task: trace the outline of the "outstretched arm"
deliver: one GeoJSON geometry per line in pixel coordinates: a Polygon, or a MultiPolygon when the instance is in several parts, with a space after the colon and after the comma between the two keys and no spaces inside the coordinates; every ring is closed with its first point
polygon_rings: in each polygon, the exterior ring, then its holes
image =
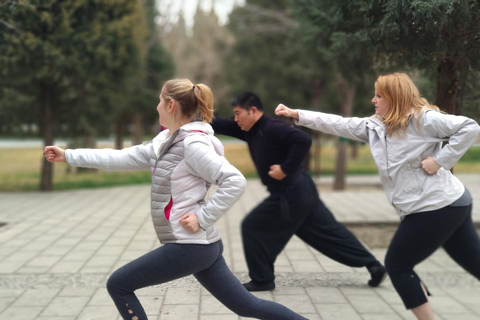
{"type": "Polygon", "coordinates": [[[212,128],[213,128],[215,133],[233,137],[243,140],[245,140],[244,133],[237,124],[234,120],[216,117],[212,120],[211,124],[212,128]]]}
{"type": "Polygon", "coordinates": [[[47,146],[44,150],[44,156],[47,161],[52,162],[66,162],[70,165],[76,167],[80,167],[102,169],[111,171],[130,170],[146,170],[150,168],[150,160],[153,156],[153,151],[150,143],[146,145],[139,145],[119,150],[115,150],[107,148],[103,149],[70,149],[64,150],[56,146],[47,146]]]}
{"type": "Polygon", "coordinates": [[[65,151],[61,148],[57,146],[46,146],[43,153],[46,160],[50,162],[65,162],[65,151]]]}
{"type": "Polygon", "coordinates": [[[368,143],[367,131],[366,127],[368,118],[344,117],[337,115],[320,112],[297,109],[291,109],[282,104],[279,104],[275,111],[276,114],[294,118],[295,120],[295,124],[303,126],[329,134],[344,137],[363,142],[368,143]]]}

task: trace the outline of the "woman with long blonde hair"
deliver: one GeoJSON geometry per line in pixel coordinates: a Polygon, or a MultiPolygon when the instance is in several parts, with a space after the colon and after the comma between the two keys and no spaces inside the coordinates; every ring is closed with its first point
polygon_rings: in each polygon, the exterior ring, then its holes
{"type": "Polygon", "coordinates": [[[107,281],[107,288],[122,318],[132,320],[145,320],[147,316],[134,291],[141,288],[192,275],[214,296],[227,307],[240,316],[262,319],[306,319],[291,310],[275,302],[259,299],[248,292],[228,268],[222,255],[223,245],[214,223],[243,195],[246,181],[242,174],[223,157],[223,146],[213,134],[213,130],[209,123],[213,116],[213,95],[209,87],[203,84],[194,84],[186,79],[175,79],[164,83],[157,108],[160,123],[165,129],[149,143],[135,146],[121,150],[103,149],[86,149],[64,150],[55,146],[45,146],[44,155],[49,162],[67,161],[71,166],[116,170],[150,170],[152,174],[151,203],[151,214],[154,227],[162,246],[138,258],[115,271],[107,281]],[[205,197],[211,184],[218,184],[218,190],[206,201],[205,197]]]}
{"type": "Polygon", "coordinates": [[[385,260],[385,266],[391,280],[407,309],[411,309],[419,320],[434,320],[434,314],[428,300],[429,291],[414,271],[414,267],[441,247],[464,269],[480,280],[480,239],[472,221],[472,199],[468,191],[450,171],[453,166],[476,140],[480,133],[480,127],[475,121],[466,117],[444,114],[421,97],[418,90],[410,78],[404,72],[379,76],[375,84],[375,93],[372,102],[375,107],[375,115],[365,118],[346,118],[336,115],[289,108],[281,104],[276,108],[276,114],[294,118],[296,123],[323,132],[364,142],[369,144],[389,201],[399,214],[401,222],[388,248],[385,260]],[[443,147],[445,141],[449,142],[443,147]]]}

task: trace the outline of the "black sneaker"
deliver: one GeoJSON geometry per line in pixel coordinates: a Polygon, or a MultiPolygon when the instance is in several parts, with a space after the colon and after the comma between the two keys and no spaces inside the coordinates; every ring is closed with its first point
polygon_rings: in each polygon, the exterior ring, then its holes
{"type": "Polygon", "coordinates": [[[386,277],[387,273],[385,267],[381,265],[377,266],[375,266],[369,269],[370,274],[372,278],[368,281],[368,285],[372,287],[377,287],[383,282],[386,277]]]}
{"type": "Polygon", "coordinates": [[[257,282],[252,280],[252,281],[243,284],[243,285],[247,290],[252,292],[257,291],[272,291],[275,289],[275,285],[274,281],[268,282],[257,282]]]}

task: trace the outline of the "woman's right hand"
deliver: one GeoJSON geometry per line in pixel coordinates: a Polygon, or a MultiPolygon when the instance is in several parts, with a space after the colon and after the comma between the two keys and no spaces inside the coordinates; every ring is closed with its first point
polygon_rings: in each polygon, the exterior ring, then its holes
{"type": "Polygon", "coordinates": [[[298,111],[291,109],[286,106],[282,104],[279,104],[275,110],[275,114],[278,115],[282,115],[288,117],[292,117],[296,119],[299,119],[298,111]]]}
{"type": "Polygon", "coordinates": [[[65,152],[63,149],[56,146],[46,146],[43,153],[46,160],[50,162],[65,162],[65,152]]]}

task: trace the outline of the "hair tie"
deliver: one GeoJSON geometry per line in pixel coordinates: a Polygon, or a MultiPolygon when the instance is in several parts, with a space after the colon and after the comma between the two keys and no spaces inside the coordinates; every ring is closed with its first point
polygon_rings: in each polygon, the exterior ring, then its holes
{"type": "Polygon", "coordinates": [[[194,90],[195,89],[195,85],[194,84],[192,89],[194,90]]]}

